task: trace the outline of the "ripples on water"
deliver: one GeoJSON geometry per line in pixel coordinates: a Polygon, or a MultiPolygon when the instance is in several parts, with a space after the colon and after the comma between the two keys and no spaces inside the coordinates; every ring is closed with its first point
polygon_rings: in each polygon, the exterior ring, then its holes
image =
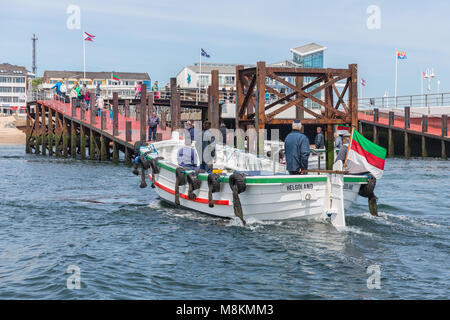
{"type": "Polygon", "coordinates": [[[379,198],[381,217],[370,217],[365,199],[361,198],[347,213],[347,231],[339,232],[328,224],[312,221],[282,221],[270,222],[250,221],[249,226],[243,228],[238,221],[214,218],[161,202],[151,188],[140,189],[138,179],[126,166],[95,162],[65,160],[24,154],[24,147],[0,146],[0,298],[51,299],[167,299],[316,299],[449,298],[450,209],[448,184],[450,175],[450,161],[388,159],[384,178],[378,182],[376,193],[379,198]],[[369,290],[366,285],[367,267],[374,264],[381,266],[381,290],[369,290]],[[68,265],[77,265],[81,271],[81,290],[69,290],[66,286],[68,265]]]}

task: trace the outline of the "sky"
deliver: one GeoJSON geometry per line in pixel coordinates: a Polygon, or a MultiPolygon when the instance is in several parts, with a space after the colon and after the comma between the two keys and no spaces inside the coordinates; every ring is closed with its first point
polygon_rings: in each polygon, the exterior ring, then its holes
{"type": "Polygon", "coordinates": [[[211,57],[204,62],[254,64],[258,61],[275,62],[293,58],[289,49],[312,42],[325,46],[325,67],[346,68],[352,63],[358,63],[358,75],[367,81],[367,85],[363,90],[363,97],[379,97],[385,94],[394,95],[395,69],[395,51],[406,51],[407,59],[398,61],[398,95],[421,94],[421,73],[427,68],[433,68],[436,76],[431,82],[431,93],[437,93],[437,80],[441,81],[439,92],[450,92],[450,43],[448,34],[450,30],[450,1],[431,0],[427,1],[325,0],[304,1],[292,0],[265,1],[239,0],[214,1],[192,0],[143,1],[93,0],[87,1],[67,0],[0,0],[0,63],[4,62],[24,66],[31,71],[32,57],[32,34],[37,34],[37,61],[38,75],[42,75],[45,70],[83,70],[82,30],[96,35],[95,42],[86,43],[86,71],[148,72],[152,80],[158,80],[161,85],[166,83],[186,66],[199,61],[199,48],[204,48],[211,57]],[[66,24],[70,16],[66,11],[71,4],[80,7],[81,29],[69,29],[66,24]],[[379,9],[379,15],[375,17],[373,11],[367,12],[368,7],[374,5],[379,9]],[[368,22],[379,21],[379,28],[368,27],[368,22]]]}

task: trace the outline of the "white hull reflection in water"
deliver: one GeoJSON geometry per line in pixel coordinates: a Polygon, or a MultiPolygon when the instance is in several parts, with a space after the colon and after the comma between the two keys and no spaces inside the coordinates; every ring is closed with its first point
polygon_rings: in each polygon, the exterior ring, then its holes
{"type": "Polygon", "coordinates": [[[266,158],[260,158],[256,156],[228,146],[217,145],[214,167],[219,174],[215,176],[217,180],[216,186],[208,182],[209,174],[181,168],[177,164],[177,152],[184,145],[184,141],[177,139],[167,141],[157,142],[148,146],[140,147],[141,162],[147,162],[143,165],[150,168],[149,178],[156,191],[161,198],[172,203],[210,215],[226,218],[239,217],[244,224],[249,219],[264,220],[311,219],[329,220],[336,228],[345,228],[345,212],[357,198],[360,186],[367,183],[367,177],[328,173],[301,175],[288,175],[284,165],[266,158]],[[233,182],[245,185],[240,192],[232,191],[233,182]],[[196,188],[192,178],[197,183],[196,188]]]}

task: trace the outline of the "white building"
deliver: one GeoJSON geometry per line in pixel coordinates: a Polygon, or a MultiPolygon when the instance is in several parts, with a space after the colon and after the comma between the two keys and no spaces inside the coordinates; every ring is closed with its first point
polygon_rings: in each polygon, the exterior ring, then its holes
{"type": "MultiPolygon", "coordinates": [[[[200,72],[200,63],[196,63],[190,66],[186,66],[178,73],[177,77],[177,85],[184,89],[190,88],[194,89],[200,86],[204,88],[211,84],[211,70],[218,70],[219,74],[219,90],[226,88],[226,89],[235,88],[235,80],[236,68],[237,64],[211,63],[202,63],[200,72]]],[[[243,67],[250,67],[253,65],[247,65],[243,67]]]]}
{"type": "Polygon", "coordinates": [[[6,63],[0,64],[0,113],[9,114],[16,113],[24,113],[26,105],[27,86],[28,80],[28,72],[25,67],[13,65],[6,63]]]}
{"type": "Polygon", "coordinates": [[[130,98],[135,96],[135,88],[138,83],[146,84],[148,92],[151,88],[151,81],[148,73],[120,72],[86,72],[86,79],[82,71],[45,71],[44,73],[42,87],[47,89],[52,87],[59,81],[64,81],[69,91],[74,85],[76,81],[79,84],[86,84],[88,89],[92,92],[95,92],[97,85],[99,85],[103,96],[108,98],[112,97],[113,92],[118,92],[119,96],[122,97],[130,98]],[[113,76],[117,77],[120,80],[114,80],[113,76]]]}

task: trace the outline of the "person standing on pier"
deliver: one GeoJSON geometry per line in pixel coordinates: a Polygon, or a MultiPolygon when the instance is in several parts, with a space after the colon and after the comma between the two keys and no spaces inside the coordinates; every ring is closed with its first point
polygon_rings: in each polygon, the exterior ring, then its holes
{"type": "Polygon", "coordinates": [[[321,127],[317,127],[317,134],[315,140],[315,145],[316,149],[324,149],[325,145],[324,144],[324,136],[322,132],[322,128],[321,127]]]}
{"type": "Polygon", "coordinates": [[[148,134],[148,140],[151,141],[156,141],[157,126],[161,123],[160,122],[159,118],[156,113],[157,112],[153,112],[152,114],[153,115],[149,117],[148,122],[149,129],[148,134]]]}
{"type": "Polygon", "coordinates": [[[155,81],[153,86],[152,90],[154,94],[154,97],[157,99],[159,99],[159,94],[158,81],[155,81]]]}
{"type": "Polygon", "coordinates": [[[89,90],[86,90],[84,98],[86,103],[86,107],[85,105],[86,111],[89,109],[91,100],[90,94],[89,90]]]}
{"type": "Polygon", "coordinates": [[[96,89],[96,97],[99,97],[101,94],[101,90],[100,85],[98,82],[96,89]]]}
{"type": "Polygon", "coordinates": [[[306,174],[305,170],[309,169],[308,168],[308,161],[310,153],[309,139],[300,131],[302,126],[300,120],[294,120],[291,133],[286,137],[285,142],[285,148],[286,168],[291,175],[306,174]]]}
{"type": "Polygon", "coordinates": [[[135,88],[136,93],[135,96],[136,99],[140,98],[141,94],[141,88],[142,82],[138,82],[137,86],[135,88]]]}

